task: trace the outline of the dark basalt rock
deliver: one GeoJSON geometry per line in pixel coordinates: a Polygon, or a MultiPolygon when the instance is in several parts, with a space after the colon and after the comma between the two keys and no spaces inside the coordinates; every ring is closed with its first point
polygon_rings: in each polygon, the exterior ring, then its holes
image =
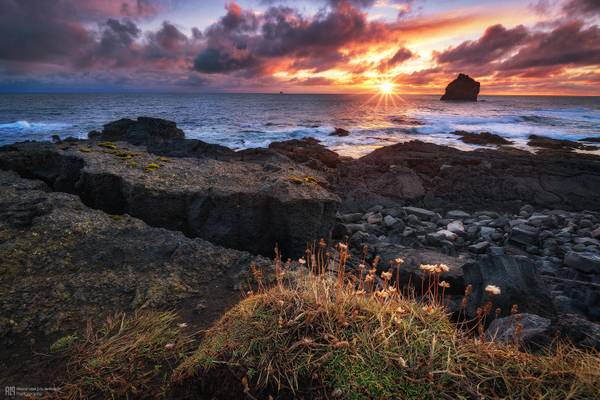
{"type": "Polygon", "coordinates": [[[91,132],[89,135],[90,139],[109,141],[124,141],[138,145],[143,144],[149,141],[160,141],[185,138],[184,132],[176,126],[175,122],[158,118],[144,117],[138,117],[136,121],[126,118],[104,124],[102,132],[91,132]]]}
{"type": "MultiPolygon", "coordinates": [[[[139,309],[179,311],[195,328],[206,327],[229,307],[237,302],[240,284],[247,282],[249,265],[254,262],[268,272],[272,261],[243,252],[216,246],[204,240],[188,238],[181,233],[147,226],[144,222],[126,215],[111,215],[87,207],[74,195],[49,191],[48,186],[40,181],[22,179],[12,172],[0,171],[0,348],[0,366],[6,379],[9,370],[35,367],[35,354],[47,354],[51,343],[64,335],[79,332],[89,319],[95,326],[118,312],[132,312],[139,309]]],[[[13,371],[21,378],[29,373],[13,371]]]]}
{"type": "Polygon", "coordinates": [[[600,143],[600,137],[585,137],[587,138],[579,139],[579,141],[581,141],[595,143],[600,143]]]}
{"type": "Polygon", "coordinates": [[[487,132],[475,133],[463,131],[456,131],[452,133],[461,137],[461,141],[465,143],[479,145],[505,145],[512,144],[512,142],[498,135],[487,132]]]}
{"type": "Polygon", "coordinates": [[[336,136],[343,137],[348,136],[350,135],[350,131],[347,130],[342,128],[336,127],[335,130],[328,136],[336,136]]]}
{"type": "Polygon", "coordinates": [[[441,98],[441,100],[446,101],[450,100],[457,101],[476,101],[480,90],[480,83],[471,78],[467,75],[461,73],[461,74],[446,87],[445,94],[441,98]]]}
{"type": "Polygon", "coordinates": [[[284,158],[273,169],[267,164],[234,160],[223,161],[208,157],[167,159],[146,152],[144,147],[137,147],[121,142],[88,142],[83,141],[65,145],[34,142],[27,142],[0,148],[0,169],[17,171],[23,177],[41,179],[54,190],[78,194],[86,205],[115,214],[126,213],[141,219],[150,225],[181,231],[192,237],[199,237],[224,246],[271,256],[276,242],[285,256],[295,257],[304,254],[307,243],[317,238],[328,238],[335,222],[335,214],[339,206],[339,198],[319,183],[327,180],[317,172],[284,158]]]}
{"type": "Polygon", "coordinates": [[[573,141],[567,140],[555,139],[534,135],[529,136],[528,144],[529,146],[542,148],[546,149],[557,150],[564,150],[568,151],[576,149],[583,150],[595,150],[599,147],[591,146],[587,146],[583,144],[573,141]]]}
{"type": "Polygon", "coordinates": [[[288,157],[293,160],[300,163],[306,163],[310,166],[320,170],[324,166],[331,168],[335,168],[341,161],[340,155],[328,149],[324,146],[315,138],[309,137],[301,139],[295,139],[279,142],[273,142],[269,145],[269,149],[273,150],[288,157]]]}
{"type": "Polygon", "coordinates": [[[121,141],[137,145],[144,145],[149,152],[169,157],[203,157],[207,156],[215,158],[235,158],[235,152],[227,147],[192,139],[186,139],[183,131],[177,127],[175,122],[158,118],[139,117],[135,120],[125,118],[105,124],[101,132],[93,131],[88,134],[89,139],[99,141],[121,141]]]}
{"type": "Polygon", "coordinates": [[[488,301],[492,301],[493,310],[499,308],[502,316],[510,315],[512,305],[517,304],[521,312],[536,314],[548,318],[554,317],[555,313],[549,291],[541,279],[533,262],[526,257],[518,256],[482,256],[475,262],[466,264],[463,268],[465,286],[471,284],[474,292],[470,295],[466,313],[471,317],[475,316],[477,307],[481,307],[488,301]],[[495,297],[484,291],[487,285],[498,286],[501,290],[501,294],[495,297]]]}
{"type": "Polygon", "coordinates": [[[467,211],[480,210],[482,203],[494,210],[516,211],[526,202],[543,208],[571,210],[598,210],[600,206],[600,158],[596,156],[565,152],[558,154],[537,154],[484,149],[470,152],[418,141],[413,141],[380,148],[359,159],[339,164],[334,189],[343,199],[344,211],[362,211],[376,204],[392,207],[402,206],[409,199],[412,205],[427,208],[439,208],[443,210],[461,209],[467,211]]]}

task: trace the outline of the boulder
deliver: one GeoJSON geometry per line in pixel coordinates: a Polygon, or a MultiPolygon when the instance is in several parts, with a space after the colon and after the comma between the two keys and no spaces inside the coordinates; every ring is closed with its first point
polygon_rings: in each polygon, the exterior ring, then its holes
{"type": "Polygon", "coordinates": [[[349,136],[350,132],[350,131],[347,130],[342,128],[336,127],[334,131],[328,135],[331,136],[337,136],[342,137],[349,136]]]}
{"type": "Polygon", "coordinates": [[[539,229],[526,224],[520,224],[512,227],[510,233],[510,240],[517,243],[527,246],[528,245],[535,245],[539,244],[539,229]]]}
{"type": "Polygon", "coordinates": [[[167,159],[146,152],[144,147],[133,146],[122,142],[77,142],[66,146],[47,143],[28,142],[4,147],[0,153],[0,169],[13,170],[23,176],[43,180],[54,190],[77,194],[86,205],[115,214],[129,214],[143,220],[150,225],[180,231],[191,237],[199,237],[224,246],[270,256],[277,242],[285,257],[294,257],[304,254],[306,244],[318,238],[329,239],[339,204],[339,198],[321,185],[326,180],[314,170],[283,159],[278,170],[257,163],[232,160],[226,161],[209,158],[183,158],[167,159]]]}
{"type": "Polygon", "coordinates": [[[447,230],[456,234],[462,234],[465,232],[465,228],[463,222],[459,220],[455,221],[453,221],[447,224],[447,230]]]}
{"type": "Polygon", "coordinates": [[[446,213],[446,217],[450,219],[466,219],[471,217],[471,214],[468,213],[461,210],[451,210],[446,213]]]}
{"type": "Polygon", "coordinates": [[[383,220],[384,223],[386,227],[390,228],[397,224],[399,221],[398,219],[390,215],[386,215],[383,220]]]}
{"type": "Polygon", "coordinates": [[[452,133],[461,137],[461,141],[468,144],[483,145],[508,145],[513,143],[506,139],[501,136],[487,132],[475,133],[463,131],[456,131],[452,133]]]}
{"type": "Polygon", "coordinates": [[[421,219],[429,220],[433,220],[437,218],[437,214],[435,212],[421,208],[415,207],[402,207],[402,208],[406,214],[412,214],[420,218],[421,219]]]}
{"type": "Polygon", "coordinates": [[[88,135],[90,139],[105,141],[124,141],[129,143],[138,145],[145,144],[152,141],[165,141],[175,139],[184,139],[185,136],[183,131],[177,127],[175,122],[158,118],[144,117],[138,117],[137,120],[133,120],[125,118],[105,124],[101,132],[92,132],[88,135]]]}
{"type": "Polygon", "coordinates": [[[589,252],[577,252],[571,251],[566,254],[564,258],[564,264],[569,267],[573,268],[581,272],[585,273],[589,273],[600,274],[600,254],[589,252]]]}
{"type": "Polygon", "coordinates": [[[600,351],[600,324],[588,320],[576,314],[563,314],[556,320],[556,330],[561,336],[567,338],[577,345],[583,347],[593,348],[600,351]]]}
{"type": "Polygon", "coordinates": [[[478,254],[484,254],[490,246],[490,242],[486,241],[482,241],[468,246],[468,250],[473,253],[478,254]]]}
{"type": "Polygon", "coordinates": [[[551,318],[555,315],[550,295],[546,285],[541,279],[534,263],[525,256],[493,256],[485,255],[479,257],[476,262],[466,264],[463,268],[465,284],[472,284],[473,290],[468,302],[467,311],[468,315],[473,317],[477,307],[483,306],[488,300],[492,301],[493,310],[501,308],[501,315],[509,315],[513,304],[517,304],[521,312],[537,314],[544,317],[551,318]],[[491,296],[485,291],[486,285],[495,285],[501,289],[501,294],[497,296],[491,296]]]}
{"type": "Polygon", "coordinates": [[[545,149],[569,151],[576,149],[583,150],[596,150],[598,147],[584,145],[575,141],[556,139],[535,135],[530,135],[528,139],[528,145],[534,147],[544,148],[545,149]]]}
{"type": "Polygon", "coordinates": [[[476,101],[480,90],[480,83],[476,81],[467,75],[461,73],[460,75],[447,86],[444,94],[440,99],[444,101],[452,100],[457,101],[476,101]]]}
{"type": "Polygon", "coordinates": [[[486,331],[486,335],[487,339],[506,344],[518,344],[527,348],[532,348],[541,347],[549,343],[551,339],[551,320],[534,314],[525,313],[521,313],[493,320],[486,331]],[[521,326],[517,335],[517,324],[521,326]]]}

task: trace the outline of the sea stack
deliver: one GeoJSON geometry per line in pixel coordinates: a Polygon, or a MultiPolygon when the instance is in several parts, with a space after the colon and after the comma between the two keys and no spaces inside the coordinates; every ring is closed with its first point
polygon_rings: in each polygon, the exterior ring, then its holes
{"type": "Polygon", "coordinates": [[[450,83],[446,88],[445,93],[441,98],[442,101],[476,101],[480,90],[480,83],[465,74],[460,73],[457,78],[450,83]]]}

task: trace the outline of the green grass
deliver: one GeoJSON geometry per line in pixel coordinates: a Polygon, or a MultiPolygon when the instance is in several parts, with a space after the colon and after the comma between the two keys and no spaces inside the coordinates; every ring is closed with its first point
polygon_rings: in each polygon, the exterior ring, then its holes
{"type": "Polygon", "coordinates": [[[351,287],[339,288],[335,280],[303,273],[293,284],[287,287],[281,285],[247,298],[229,312],[209,331],[199,349],[176,369],[173,378],[176,383],[185,384],[211,376],[211,371],[225,366],[252,373],[246,375],[250,388],[258,394],[302,393],[309,381],[315,397],[338,397],[352,399],[385,399],[536,398],[553,399],[576,398],[584,399],[595,398],[600,394],[600,358],[597,352],[585,352],[566,345],[557,346],[550,355],[537,355],[521,352],[515,347],[481,342],[459,331],[439,307],[426,307],[412,299],[396,296],[382,300],[370,295],[356,295],[351,287]]]}

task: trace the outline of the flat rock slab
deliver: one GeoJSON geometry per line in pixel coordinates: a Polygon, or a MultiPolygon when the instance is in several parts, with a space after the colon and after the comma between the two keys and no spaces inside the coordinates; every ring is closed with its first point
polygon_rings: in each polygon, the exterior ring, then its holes
{"type": "Polygon", "coordinates": [[[109,142],[79,141],[58,144],[26,142],[0,148],[0,169],[17,171],[21,176],[43,180],[54,190],[77,194],[86,205],[115,214],[128,214],[144,220],[148,225],[182,231],[188,236],[199,237],[224,246],[270,256],[277,242],[285,256],[300,256],[308,243],[320,238],[329,238],[340,199],[322,185],[326,180],[313,170],[291,162],[282,161],[276,168],[258,163],[235,160],[225,161],[207,157],[170,159],[146,152],[146,148],[122,142],[109,142]]]}
{"type": "Polygon", "coordinates": [[[14,360],[29,360],[25,353],[32,350],[47,353],[50,343],[65,334],[83,329],[88,318],[97,323],[118,312],[129,312],[140,309],[178,310],[195,327],[205,327],[239,299],[239,284],[246,281],[248,269],[252,262],[267,269],[272,261],[245,252],[223,248],[198,238],[187,238],[182,233],[151,227],[138,219],[128,216],[116,216],[86,207],[77,196],[50,191],[43,182],[19,178],[15,173],[0,171],[0,367],[4,370],[14,360]]]}

